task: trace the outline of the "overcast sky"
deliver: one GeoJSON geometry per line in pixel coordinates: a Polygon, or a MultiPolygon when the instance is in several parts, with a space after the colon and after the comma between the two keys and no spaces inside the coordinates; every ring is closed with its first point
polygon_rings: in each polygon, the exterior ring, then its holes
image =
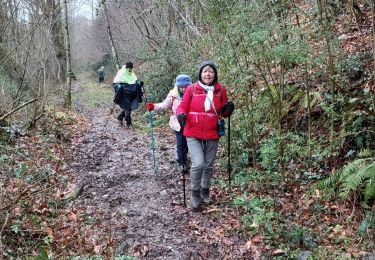
{"type": "Polygon", "coordinates": [[[83,16],[88,19],[92,19],[92,16],[95,15],[96,10],[95,9],[97,5],[98,0],[75,0],[71,2],[71,11],[72,9],[74,11],[74,15],[81,16],[83,16]]]}

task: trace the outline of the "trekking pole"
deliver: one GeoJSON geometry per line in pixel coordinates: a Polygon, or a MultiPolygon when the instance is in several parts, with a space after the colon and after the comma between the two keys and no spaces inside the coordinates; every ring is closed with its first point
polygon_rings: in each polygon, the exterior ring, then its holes
{"type": "MultiPolygon", "coordinates": [[[[154,142],[153,127],[153,114],[151,109],[149,112],[150,127],[150,131],[152,147],[152,153],[153,169],[153,173],[156,177],[156,167],[155,150],[154,142]]],[[[148,97],[147,100],[147,102],[152,102],[152,97],[148,97]]]]}
{"type": "MultiPolygon", "coordinates": [[[[183,191],[184,205],[186,208],[186,184],[185,186],[186,181],[185,176],[185,172],[183,172],[183,191]]],[[[183,134],[183,128],[182,128],[180,130],[183,134]]]]}
{"type": "Polygon", "coordinates": [[[183,173],[183,191],[184,205],[186,208],[186,194],[185,179],[185,173],[183,173]]]}
{"type": "Polygon", "coordinates": [[[115,102],[112,107],[111,107],[105,122],[104,127],[106,127],[108,123],[109,119],[113,112],[116,104],[115,102]]]}
{"type": "Polygon", "coordinates": [[[113,103],[113,106],[111,107],[107,117],[105,121],[104,127],[106,127],[108,123],[110,117],[114,110],[116,103],[117,98],[119,94],[120,90],[119,89],[116,93],[113,103]]]}
{"type": "Polygon", "coordinates": [[[228,147],[228,175],[229,187],[231,184],[231,170],[230,153],[230,139],[231,141],[230,136],[230,115],[228,118],[228,141],[227,139],[228,147]]]}

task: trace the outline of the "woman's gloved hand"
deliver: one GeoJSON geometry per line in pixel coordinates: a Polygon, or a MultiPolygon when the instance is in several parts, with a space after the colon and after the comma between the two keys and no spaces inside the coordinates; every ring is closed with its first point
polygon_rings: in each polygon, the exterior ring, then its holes
{"type": "Polygon", "coordinates": [[[185,123],[186,115],[184,113],[181,113],[177,115],[177,119],[182,129],[185,125],[185,123]]]}
{"type": "Polygon", "coordinates": [[[228,101],[227,104],[226,111],[231,115],[233,113],[234,109],[234,103],[230,101],[228,101]]]}
{"type": "Polygon", "coordinates": [[[220,110],[220,111],[223,116],[224,117],[228,117],[233,113],[234,109],[234,103],[230,101],[228,101],[220,110]]]}
{"type": "Polygon", "coordinates": [[[155,110],[154,109],[154,103],[147,103],[146,106],[149,111],[155,110]]]}

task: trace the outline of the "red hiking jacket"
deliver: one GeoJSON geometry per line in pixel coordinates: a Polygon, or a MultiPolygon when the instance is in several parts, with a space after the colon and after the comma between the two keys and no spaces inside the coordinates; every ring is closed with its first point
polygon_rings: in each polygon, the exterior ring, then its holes
{"type": "MultiPolygon", "coordinates": [[[[189,137],[193,137],[205,140],[215,139],[219,139],[217,129],[218,123],[218,119],[211,105],[210,110],[205,113],[204,102],[206,98],[206,93],[202,87],[197,82],[192,85],[188,86],[185,92],[181,102],[177,109],[176,114],[184,113],[187,117],[186,118],[186,124],[183,132],[184,136],[189,137]]],[[[228,102],[226,88],[219,83],[216,83],[214,87],[213,100],[214,105],[217,113],[221,118],[220,111],[221,107],[228,102]]]]}

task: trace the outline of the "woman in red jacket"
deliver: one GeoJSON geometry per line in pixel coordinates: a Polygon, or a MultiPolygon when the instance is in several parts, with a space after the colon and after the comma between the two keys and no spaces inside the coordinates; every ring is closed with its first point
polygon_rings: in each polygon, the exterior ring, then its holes
{"type": "Polygon", "coordinates": [[[200,209],[201,202],[208,204],[210,202],[209,193],[210,184],[212,176],[214,160],[215,160],[219,142],[218,123],[223,117],[228,117],[234,111],[234,106],[232,102],[228,101],[226,88],[218,82],[218,76],[216,67],[212,61],[206,61],[200,67],[198,76],[199,80],[195,83],[187,88],[176,114],[186,137],[192,164],[190,171],[191,185],[191,202],[193,210],[196,211],[200,209]]]}

